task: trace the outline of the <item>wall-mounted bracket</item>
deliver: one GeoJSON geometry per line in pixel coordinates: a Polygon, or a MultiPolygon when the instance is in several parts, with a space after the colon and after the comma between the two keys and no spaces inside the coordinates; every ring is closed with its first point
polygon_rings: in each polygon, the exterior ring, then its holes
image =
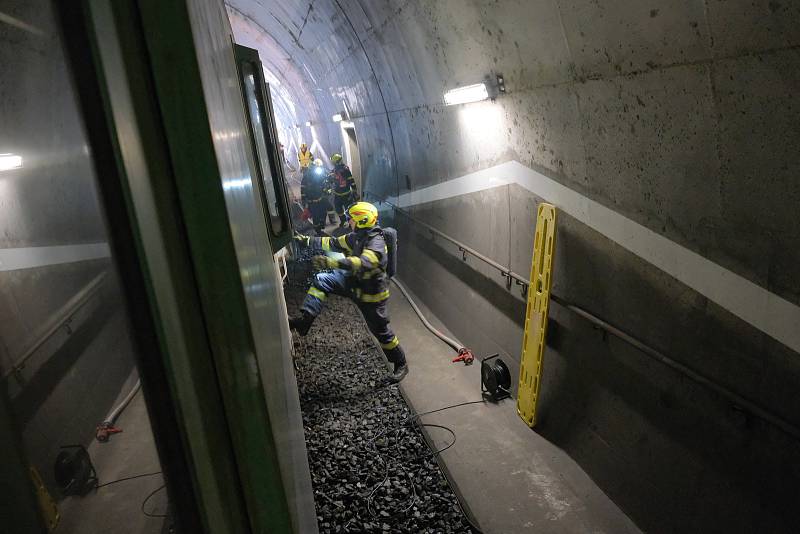
{"type": "Polygon", "coordinates": [[[510,291],[511,289],[513,279],[510,272],[506,271],[501,271],[501,276],[503,276],[506,280],[506,289],[510,291]]]}
{"type": "Polygon", "coordinates": [[[526,298],[528,291],[529,286],[528,284],[517,279],[516,281],[515,279],[516,285],[521,286],[521,295],[526,298]]]}

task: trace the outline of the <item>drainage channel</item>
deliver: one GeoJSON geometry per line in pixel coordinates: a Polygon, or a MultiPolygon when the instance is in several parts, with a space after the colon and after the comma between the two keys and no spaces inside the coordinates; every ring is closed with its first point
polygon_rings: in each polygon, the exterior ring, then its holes
{"type": "MultiPolygon", "coordinates": [[[[387,369],[383,355],[368,330],[355,304],[346,298],[329,296],[326,308],[315,322],[307,336],[300,338],[295,334],[296,371],[317,516],[320,532],[376,532],[409,533],[441,532],[464,533],[475,532],[438,463],[438,454],[429,447],[415,416],[396,385],[386,386],[380,382],[387,369]]],[[[308,286],[310,273],[309,262],[303,259],[289,264],[289,275],[285,290],[289,314],[297,313],[308,286]]],[[[426,428],[427,433],[441,432],[447,443],[454,442],[455,436],[448,438],[448,428],[426,428]]]]}

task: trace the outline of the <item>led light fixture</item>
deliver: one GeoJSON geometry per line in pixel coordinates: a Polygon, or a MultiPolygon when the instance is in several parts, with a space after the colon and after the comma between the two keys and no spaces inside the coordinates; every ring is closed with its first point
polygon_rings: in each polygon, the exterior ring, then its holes
{"type": "Polygon", "coordinates": [[[341,113],[337,113],[332,116],[333,123],[334,122],[341,122],[343,119],[343,114],[341,113]]]}
{"type": "Polygon", "coordinates": [[[23,163],[22,157],[14,154],[9,153],[0,154],[0,171],[4,171],[22,167],[23,163]]]}
{"type": "Polygon", "coordinates": [[[447,91],[444,95],[444,101],[446,105],[455,105],[481,101],[489,98],[489,94],[485,82],[462,87],[447,91]]]}
{"type": "Polygon", "coordinates": [[[305,124],[305,126],[309,127],[312,126],[312,122],[310,121],[306,121],[305,124]]]}

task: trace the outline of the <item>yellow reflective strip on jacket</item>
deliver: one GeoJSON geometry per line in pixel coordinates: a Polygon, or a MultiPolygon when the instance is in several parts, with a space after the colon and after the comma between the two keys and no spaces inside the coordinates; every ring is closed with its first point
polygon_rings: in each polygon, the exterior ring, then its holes
{"type": "Polygon", "coordinates": [[[331,250],[331,246],[330,242],[331,238],[329,237],[322,237],[321,240],[321,245],[322,249],[326,251],[330,251],[331,250]]]}
{"type": "Polygon", "coordinates": [[[378,268],[374,268],[374,269],[369,270],[362,274],[361,277],[363,279],[371,279],[382,272],[382,269],[378,268]]]}
{"type": "Polygon", "coordinates": [[[379,266],[380,262],[380,261],[377,255],[374,251],[367,249],[366,249],[362,251],[362,256],[365,256],[372,264],[373,262],[373,267],[375,267],[379,266]]]}
{"type": "Polygon", "coordinates": [[[312,286],[312,287],[309,288],[308,293],[310,295],[324,301],[327,297],[326,293],[312,286]]]}
{"type": "Polygon", "coordinates": [[[345,259],[351,260],[350,261],[352,266],[352,270],[357,271],[361,269],[362,265],[362,260],[358,257],[354,256],[350,256],[345,259]]]}
{"type": "Polygon", "coordinates": [[[348,252],[352,252],[352,250],[347,242],[346,237],[346,235],[342,235],[337,238],[337,241],[341,248],[342,248],[348,251],[348,252]]]}
{"type": "Polygon", "coordinates": [[[353,192],[350,190],[348,190],[344,192],[340,192],[334,191],[333,193],[338,196],[344,196],[349,195],[353,192]]]}
{"type": "Polygon", "coordinates": [[[377,294],[362,294],[359,299],[363,302],[367,302],[372,303],[380,302],[389,298],[390,294],[388,289],[382,292],[377,294]]]}
{"type": "Polygon", "coordinates": [[[395,336],[389,343],[385,344],[381,344],[381,347],[386,350],[390,350],[393,349],[399,345],[399,341],[397,337],[395,336]]]}

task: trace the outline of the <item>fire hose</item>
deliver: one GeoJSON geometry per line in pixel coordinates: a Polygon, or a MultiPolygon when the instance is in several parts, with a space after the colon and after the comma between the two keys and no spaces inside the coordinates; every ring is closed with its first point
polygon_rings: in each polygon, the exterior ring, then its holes
{"type": "Polygon", "coordinates": [[[391,278],[392,282],[398,287],[417,315],[425,327],[432,333],[452,348],[458,353],[457,357],[453,359],[453,363],[463,361],[465,365],[473,364],[474,356],[471,350],[466,347],[459,341],[446,335],[432,325],[423,314],[404,286],[395,278],[391,278]]]}

